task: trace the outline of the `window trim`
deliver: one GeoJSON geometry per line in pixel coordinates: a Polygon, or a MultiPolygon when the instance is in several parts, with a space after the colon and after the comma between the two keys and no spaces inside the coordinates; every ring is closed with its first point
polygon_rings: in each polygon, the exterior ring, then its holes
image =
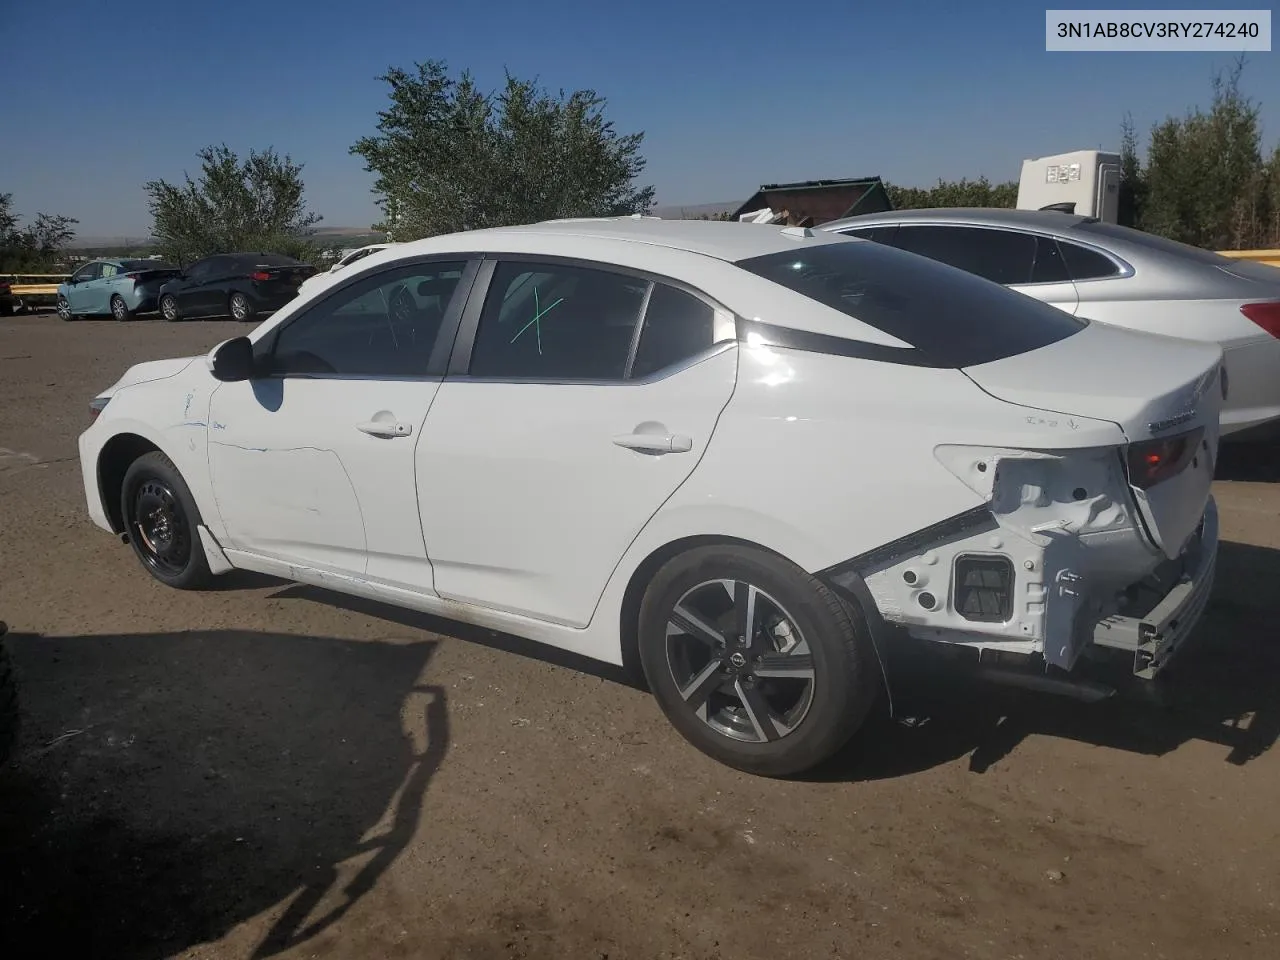
{"type": "Polygon", "coordinates": [[[918,226],[929,226],[968,229],[996,230],[1050,239],[1059,244],[1072,243],[1104,257],[1116,265],[1118,272],[1110,276],[1081,279],[1070,278],[1065,281],[1046,281],[1000,285],[1012,288],[1044,287],[1065,283],[1075,284],[1117,280],[1133,276],[1134,268],[1122,258],[1092,242],[1081,242],[1073,235],[1041,228],[927,218],[906,220],[895,220],[864,224],[837,231],[844,235],[852,235],[854,229],[866,230],[893,225],[900,229],[918,226]]]}
{"type": "Polygon", "coordinates": [[[414,375],[315,373],[281,373],[265,372],[253,378],[257,380],[279,380],[298,379],[376,382],[437,382],[442,380],[455,343],[462,315],[471,298],[481,261],[477,254],[466,252],[421,255],[368,267],[349,276],[343,271],[343,279],[301,310],[286,318],[253,343],[255,366],[273,354],[281,332],[357,284],[379,276],[409,268],[440,263],[463,263],[462,275],[442,319],[440,329],[423,373],[414,375]]]}
{"type": "Polygon", "coordinates": [[[738,342],[737,315],[704,291],[682,280],[655,272],[606,261],[560,255],[490,251],[485,253],[457,332],[454,350],[449,362],[446,377],[449,381],[484,383],[578,385],[644,385],[664,380],[736,346],[738,342]],[[481,315],[491,289],[494,274],[499,264],[508,262],[590,269],[646,281],[650,284],[639,313],[622,379],[608,378],[524,377],[472,377],[469,370],[481,315]],[[653,287],[657,283],[662,283],[686,293],[710,306],[713,312],[713,341],[710,346],[678,363],[672,364],[641,378],[629,378],[653,287]]]}

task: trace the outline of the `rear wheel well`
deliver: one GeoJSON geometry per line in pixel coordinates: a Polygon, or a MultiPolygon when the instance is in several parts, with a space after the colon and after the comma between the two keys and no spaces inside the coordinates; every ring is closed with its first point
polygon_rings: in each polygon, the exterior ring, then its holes
{"type": "Polygon", "coordinates": [[[748,540],[726,536],[698,535],[673,541],[655,550],[643,560],[632,574],[624,593],[620,612],[619,633],[624,671],[644,685],[644,678],[639,655],[638,621],[641,606],[646,590],[661,567],[676,556],[694,548],[722,545],[744,546],[764,550],[782,556],[766,547],[748,540]]]}
{"type": "Polygon", "coordinates": [[[112,437],[104,446],[99,456],[97,470],[99,489],[103,502],[103,506],[113,531],[118,534],[124,532],[125,525],[121,510],[121,495],[124,477],[130,465],[141,456],[160,449],[155,445],[137,434],[124,433],[112,437]]]}

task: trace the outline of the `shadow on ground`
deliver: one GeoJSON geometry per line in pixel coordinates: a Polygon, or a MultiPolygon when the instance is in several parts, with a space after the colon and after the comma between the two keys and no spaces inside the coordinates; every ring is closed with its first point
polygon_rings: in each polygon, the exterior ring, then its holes
{"type": "Polygon", "coordinates": [[[1194,739],[1222,745],[1226,762],[1244,764],[1266,752],[1280,739],[1280,632],[1276,628],[1275,584],[1280,581],[1280,550],[1223,541],[1213,597],[1187,648],[1160,677],[1156,689],[1146,684],[1100,703],[1084,703],[1059,696],[999,687],[936,670],[914,673],[903,697],[895,686],[897,720],[877,714],[838,757],[815,774],[814,780],[881,779],[909,774],[968,756],[970,770],[981,774],[1015,750],[1030,735],[1054,736],[1147,755],[1163,755],[1194,739]],[[1136,695],[1145,688],[1155,696],[1136,695]]]}
{"type": "Polygon", "coordinates": [[[46,637],[13,633],[7,638],[19,675],[23,724],[18,754],[0,776],[0,941],[0,956],[19,956],[21,946],[40,945],[41,956],[77,956],[92,944],[93,955],[157,958],[218,938],[239,923],[273,908],[282,909],[256,954],[265,957],[311,938],[338,918],[373,885],[412,838],[427,787],[447,748],[449,726],[443,689],[418,685],[435,644],[358,642],[263,633],[222,631],[161,635],[46,637]]]}

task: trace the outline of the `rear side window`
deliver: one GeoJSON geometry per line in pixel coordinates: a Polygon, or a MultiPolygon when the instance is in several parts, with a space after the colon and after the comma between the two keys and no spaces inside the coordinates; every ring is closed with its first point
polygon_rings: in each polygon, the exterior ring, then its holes
{"type": "Polygon", "coordinates": [[[1119,274],[1119,267],[1109,258],[1093,250],[1065,241],[1059,241],[1062,252],[1072,280],[1084,280],[1111,277],[1119,274]]]}
{"type": "Polygon", "coordinates": [[[838,232],[852,237],[893,245],[898,228],[897,224],[842,229],[838,232]]]}
{"type": "Polygon", "coordinates": [[[738,266],[839,311],[910,344],[938,366],[959,368],[981,364],[1032,351],[1069,337],[1086,326],[1087,322],[1021,293],[1003,288],[965,271],[878,244],[854,244],[837,242],[737,261],[738,266]]]}
{"type": "Polygon", "coordinates": [[[930,225],[904,226],[899,229],[893,246],[939,261],[1000,284],[1016,284],[1030,282],[1036,255],[1036,236],[1028,234],[986,228],[930,225]]]}
{"type": "Polygon", "coordinates": [[[634,360],[630,374],[631,378],[642,378],[688,359],[712,346],[714,338],[714,311],[711,306],[691,294],[659,282],[654,288],[647,307],[634,360]]]}
{"type": "Polygon", "coordinates": [[[530,263],[513,260],[500,262],[494,272],[473,345],[469,371],[472,377],[511,379],[592,380],[623,380],[649,282],[607,270],[559,264],[530,263]]]}

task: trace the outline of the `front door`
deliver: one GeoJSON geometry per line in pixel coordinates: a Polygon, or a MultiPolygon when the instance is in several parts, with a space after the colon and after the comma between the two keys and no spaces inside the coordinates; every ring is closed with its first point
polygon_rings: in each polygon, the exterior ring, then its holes
{"type": "Polygon", "coordinates": [[[91,305],[94,298],[93,288],[101,274],[102,263],[96,261],[85,265],[73,273],[71,281],[67,286],[66,296],[71,314],[87,315],[93,312],[91,305]]]}
{"type": "Polygon", "coordinates": [[[615,565],[652,516],[693,471],[732,392],[737,368],[731,316],[692,294],[626,274],[541,259],[511,257],[497,262],[482,308],[469,303],[453,366],[431,408],[416,455],[422,522],[439,596],[577,627],[587,626],[615,565]]]}
{"type": "Polygon", "coordinates": [[[420,261],[381,269],[335,289],[254,344],[262,374],[249,381],[221,384],[210,399],[209,454],[211,481],[229,549],[307,567],[365,578],[397,587],[430,593],[432,580],[418,516],[414,454],[446,360],[443,353],[434,361],[440,366],[433,376],[432,351],[460,307],[470,275],[464,262],[420,261]]]}

